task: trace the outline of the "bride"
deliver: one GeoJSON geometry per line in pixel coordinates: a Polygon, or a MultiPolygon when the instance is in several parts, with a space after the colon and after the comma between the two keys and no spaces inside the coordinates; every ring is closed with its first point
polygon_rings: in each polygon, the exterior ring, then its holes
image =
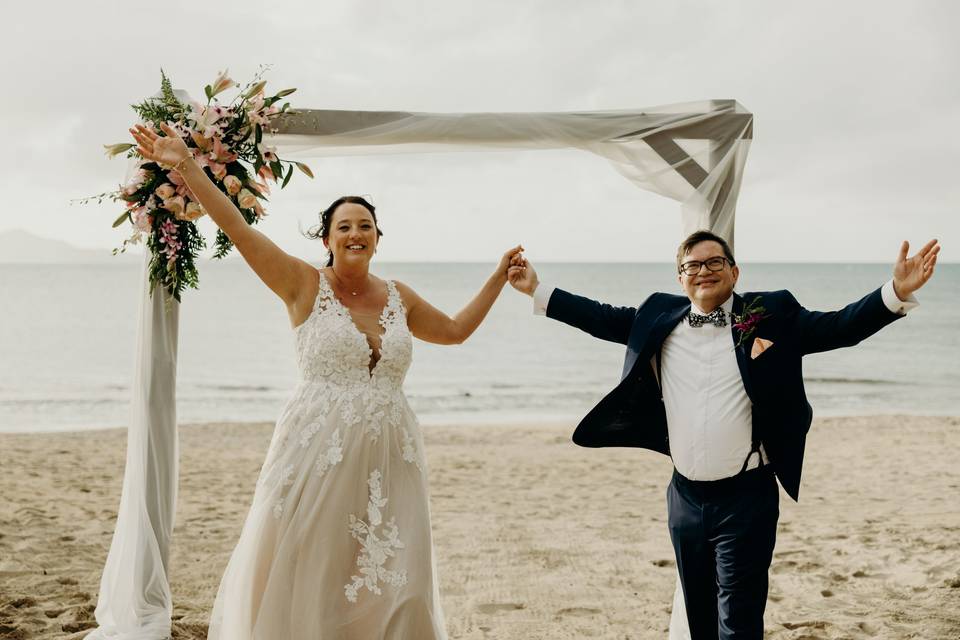
{"type": "Polygon", "coordinates": [[[245,222],[240,212],[194,161],[186,145],[167,125],[161,125],[164,137],[140,125],[131,130],[143,158],[176,168],[212,220],[229,236],[249,266],[286,305],[294,333],[301,378],[276,425],[245,524],[221,582],[212,613],[208,638],[229,640],[322,639],[446,639],[431,538],[426,468],[420,428],[400,388],[412,357],[412,336],[437,344],[460,344],[477,329],[507,282],[507,267],[521,246],[507,251],[478,294],[451,319],[402,283],[382,280],[368,271],[381,234],[373,206],[361,197],[341,197],[323,212],[316,233],[330,252],[326,266],[320,270],[286,253],[245,222]]]}

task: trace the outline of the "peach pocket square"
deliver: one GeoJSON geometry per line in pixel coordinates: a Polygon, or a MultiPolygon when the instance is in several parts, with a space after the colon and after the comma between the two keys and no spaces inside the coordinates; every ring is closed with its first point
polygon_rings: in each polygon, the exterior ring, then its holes
{"type": "Polygon", "coordinates": [[[771,341],[759,337],[754,340],[751,351],[751,359],[755,359],[775,344],[771,341]]]}

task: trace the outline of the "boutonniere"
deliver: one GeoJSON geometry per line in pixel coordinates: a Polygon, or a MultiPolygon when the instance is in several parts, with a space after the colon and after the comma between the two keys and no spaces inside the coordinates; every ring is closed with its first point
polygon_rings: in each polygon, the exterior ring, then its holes
{"type": "Polygon", "coordinates": [[[739,331],[739,338],[735,348],[739,348],[742,344],[746,342],[753,336],[761,320],[771,317],[761,303],[761,296],[758,296],[745,306],[741,314],[733,313],[734,328],[739,331]]]}

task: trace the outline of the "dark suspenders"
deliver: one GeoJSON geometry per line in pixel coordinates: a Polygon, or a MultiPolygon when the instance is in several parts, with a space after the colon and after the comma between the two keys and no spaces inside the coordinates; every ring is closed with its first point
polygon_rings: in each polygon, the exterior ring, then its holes
{"type": "Polygon", "coordinates": [[[747,469],[750,459],[755,452],[758,456],[759,463],[758,468],[762,468],[764,465],[763,457],[760,451],[760,447],[761,445],[755,434],[755,431],[753,425],[751,425],[752,435],[751,449],[746,458],[740,471],[737,475],[744,473],[747,469]]]}

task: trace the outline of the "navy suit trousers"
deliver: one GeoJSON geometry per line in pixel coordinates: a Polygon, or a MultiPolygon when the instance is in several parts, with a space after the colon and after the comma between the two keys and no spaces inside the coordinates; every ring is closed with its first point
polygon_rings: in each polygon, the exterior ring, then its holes
{"type": "Polygon", "coordinates": [[[692,640],[760,640],[763,636],[763,619],[768,587],[768,572],[774,547],[779,510],[779,493],[774,474],[767,468],[759,468],[719,481],[690,481],[675,471],[667,490],[668,523],[682,585],[692,640]]]}

